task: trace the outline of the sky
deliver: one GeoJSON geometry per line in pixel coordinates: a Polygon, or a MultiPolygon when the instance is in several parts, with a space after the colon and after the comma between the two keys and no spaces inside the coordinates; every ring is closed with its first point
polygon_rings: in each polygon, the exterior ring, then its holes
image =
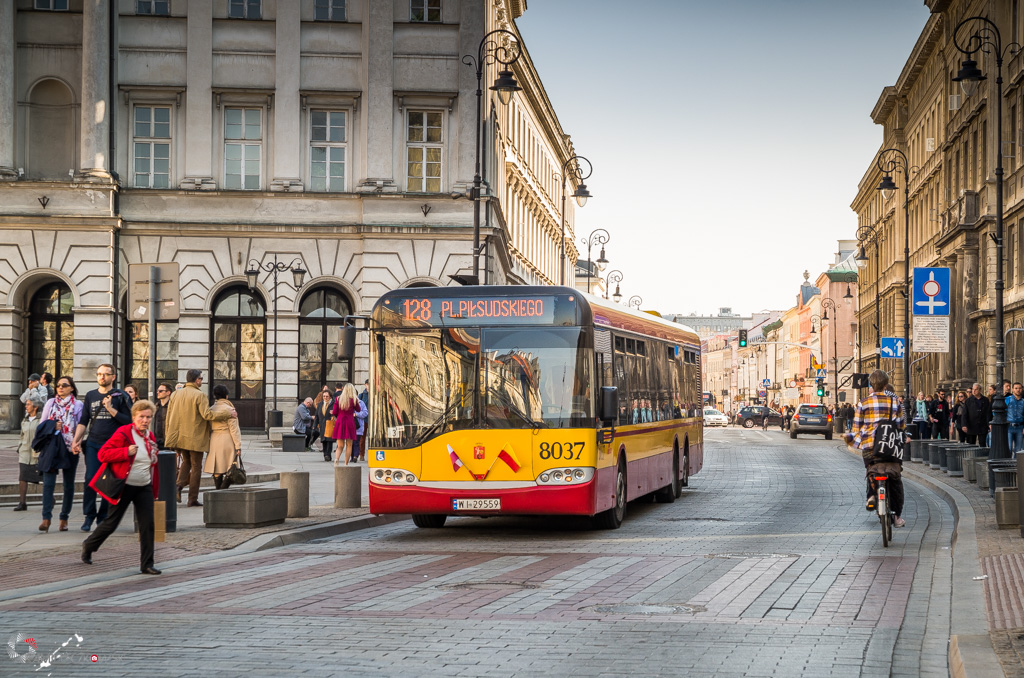
{"type": "Polygon", "coordinates": [[[594,175],[586,182],[593,197],[576,213],[577,241],[599,227],[609,231],[608,268],[621,270],[623,296],[641,295],[645,311],[714,314],[723,306],[741,314],[793,306],[806,269],[813,280],[834,261],[838,239],[856,239],[856,215],[850,207],[861,179],[880,147],[883,130],[869,116],[884,86],[894,85],[930,14],[921,0],[630,0],[533,0],[516,23],[565,132],[571,135],[576,153],[592,161],[594,175]]]}

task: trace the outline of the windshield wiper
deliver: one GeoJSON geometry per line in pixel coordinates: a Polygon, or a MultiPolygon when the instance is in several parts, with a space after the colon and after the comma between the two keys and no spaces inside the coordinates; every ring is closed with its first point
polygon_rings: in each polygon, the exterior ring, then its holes
{"type": "Polygon", "coordinates": [[[416,437],[413,444],[420,445],[424,442],[440,428],[446,424],[450,415],[464,402],[467,396],[473,393],[473,389],[469,389],[462,397],[457,399],[450,404],[440,416],[440,417],[431,424],[416,437]]]}

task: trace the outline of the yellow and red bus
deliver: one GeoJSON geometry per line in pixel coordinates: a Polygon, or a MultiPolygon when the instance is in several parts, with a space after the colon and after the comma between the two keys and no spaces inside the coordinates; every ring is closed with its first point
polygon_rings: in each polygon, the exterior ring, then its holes
{"type": "Polygon", "coordinates": [[[368,436],[370,512],[377,514],[410,513],[419,527],[442,527],[449,515],[592,515],[599,526],[616,529],[625,517],[627,502],[652,493],[659,501],[672,502],[702,465],[702,415],[699,338],[689,328],[564,287],[530,286],[475,286],[401,289],[384,294],[375,306],[369,321],[371,402],[368,436]]]}

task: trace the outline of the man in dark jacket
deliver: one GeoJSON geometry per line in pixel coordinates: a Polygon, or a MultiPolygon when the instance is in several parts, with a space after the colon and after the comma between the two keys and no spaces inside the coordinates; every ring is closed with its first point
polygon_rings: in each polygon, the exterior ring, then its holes
{"type": "Polygon", "coordinates": [[[159,384],[155,393],[157,400],[157,408],[154,414],[151,428],[154,434],[157,444],[160,449],[165,449],[165,432],[167,408],[170,397],[173,389],[167,384],[159,384]]]}
{"type": "Polygon", "coordinates": [[[979,436],[983,444],[988,431],[991,407],[989,399],[982,395],[980,384],[973,383],[971,394],[966,403],[966,411],[962,427],[965,434],[965,442],[969,444],[978,444],[979,436]]]}
{"type": "Polygon", "coordinates": [[[931,404],[929,411],[929,415],[934,433],[933,438],[944,440],[948,439],[950,409],[950,405],[946,398],[946,394],[944,389],[939,389],[931,404]]]}

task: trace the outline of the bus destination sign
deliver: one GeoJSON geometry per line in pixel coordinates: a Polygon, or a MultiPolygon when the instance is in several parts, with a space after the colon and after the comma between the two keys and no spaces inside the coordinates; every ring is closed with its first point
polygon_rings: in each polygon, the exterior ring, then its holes
{"type": "Polygon", "coordinates": [[[555,319],[556,297],[549,295],[538,295],[527,297],[430,297],[410,297],[387,299],[383,303],[391,312],[396,313],[404,322],[425,324],[439,327],[464,325],[553,324],[555,319]]]}

